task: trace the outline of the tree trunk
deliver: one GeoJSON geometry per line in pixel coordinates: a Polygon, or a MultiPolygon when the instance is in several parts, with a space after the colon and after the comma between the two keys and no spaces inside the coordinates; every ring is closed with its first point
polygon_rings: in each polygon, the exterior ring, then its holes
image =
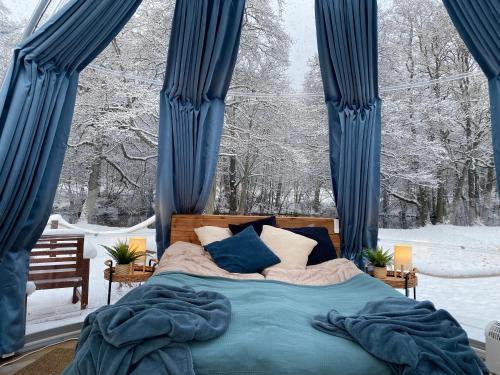
{"type": "Polygon", "coordinates": [[[408,229],[407,214],[407,203],[403,201],[400,201],[401,207],[400,216],[401,228],[404,229],[408,229]]]}
{"type": "Polygon", "coordinates": [[[321,204],[320,200],[321,190],[321,185],[319,185],[315,188],[314,193],[313,207],[312,207],[315,214],[319,214],[320,208],[320,204],[321,204]]]}
{"type": "Polygon", "coordinates": [[[462,194],[463,186],[465,182],[465,179],[467,168],[465,165],[461,173],[457,178],[457,182],[454,190],[452,207],[453,221],[452,219],[453,224],[458,225],[460,224],[458,219],[459,215],[458,209],[460,204],[462,200],[462,194]]]}
{"type": "Polygon", "coordinates": [[[444,183],[442,180],[442,171],[439,171],[439,173],[438,177],[439,181],[437,190],[435,210],[435,223],[444,223],[445,213],[445,197],[446,193],[445,190],[444,183]]]}
{"type": "Polygon", "coordinates": [[[382,199],[381,204],[382,224],[382,228],[388,228],[388,224],[389,206],[389,196],[387,192],[387,190],[382,188],[382,193],[381,195],[382,199]]]}
{"type": "Polygon", "coordinates": [[[97,220],[97,209],[96,205],[97,201],[100,191],[100,182],[102,162],[103,159],[99,156],[92,162],[91,168],[91,172],[89,177],[88,186],[88,191],[87,198],[84,204],[80,218],[80,222],[86,222],[90,224],[96,224],[97,220]]]}
{"type": "Polygon", "coordinates": [[[215,175],[213,181],[211,191],[209,196],[205,210],[206,214],[213,214],[215,211],[216,195],[217,179],[215,175]]]}
{"type": "Polygon", "coordinates": [[[302,200],[303,194],[300,188],[300,187],[299,183],[295,183],[294,186],[293,191],[294,201],[293,214],[296,215],[300,212],[300,207],[302,200]]]}
{"type": "Polygon", "coordinates": [[[241,183],[240,192],[240,196],[238,208],[238,215],[242,215],[246,214],[247,209],[247,205],[248,185],[248,180],[246,176],[243,176],[241,183]]]}
{"type": "Polygon", "coordinates": [[[236,214],[238,208],[237,203],[237,195],[236,172],[236,156],[230,156],[229,173],[229,211],[231,215],[236,214]]]}
{"type": "Polygon", "coordinates": [[[248,152],[245,157],[245,160],[243,168],[243,175],[240,182],[240,196],[238,210],[238,215],[243,215],[247,213],[247,209],[248,187],[248,181],[250,172],[249,170],[250,158],[248,152]]]}
{"type": "MultiPolygon", "coordinates": [[[[489,219],[491,210],[491,206],[492,194],[495,181],[495,172],[493,167],[488,167],[487,169],[486,180],[483,193],[484,199],[482,207],[482,211],[481,215],[485,224],[488,224],[489,219]]],[[[493,164],[493,159],[490,163],[493,164]]]]}
{"type": "Polygon", "coordinates": [[[275,207],[275,212],[280,213],[281,202],[282,188],[282,183],[281,178],[279,182],[278,182],[274,205],[275,207]]]}
{"type": "MultiPolygon", "coordinates": [[[[477,217],[476,196],[475,198],[476,188],[476,177],[474,169],[472,166],[469,166],[467,173],[468,187],[468,224],[473,225],[477,217]]],[[[471,162],[467,164],[472,164],[471,162]]]]}
{"type": "Polygon", "coordinates": [[[418,220],[419,226],[425,226],[429,221],[429,208],[428,195],[427,188],[423,187],[419,187],[418,195],[417,196],[419,204],[418,209],[418,220]]]}

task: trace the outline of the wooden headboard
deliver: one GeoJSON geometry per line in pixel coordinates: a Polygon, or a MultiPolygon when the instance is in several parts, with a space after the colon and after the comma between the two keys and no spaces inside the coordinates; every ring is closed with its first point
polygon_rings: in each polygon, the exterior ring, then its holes
{"type": "MultiPolygon", "coordinates": [[[[193,229],[204,226],[209,226],[226,227],[230,224],[240,224],[267,217],[265,216],[222,215],[173,215],[171,226],[171,243],[178,241],[191,242],[189,243],[200,244],[193,229]]],[[[296,227],[317,226],[326,227],[337,252],[337,256],[339,256],[340,246],[340,235],[334,232],[334,220],[331,218],[307,217],[281,217],[277,216],[277,226],[292,228],[296,227]]]]}

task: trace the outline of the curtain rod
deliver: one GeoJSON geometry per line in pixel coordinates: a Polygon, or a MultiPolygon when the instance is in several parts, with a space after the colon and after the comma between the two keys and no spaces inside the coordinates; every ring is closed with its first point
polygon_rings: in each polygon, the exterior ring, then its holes
{"type": "MultiPolygon", "coordinates": [[[[475,77],[483,75],[481,71],[456,74],[452,76],[429,80],[421,81],[398,85],[385,86],[380,88],[380,93],[399,91],[407,89],[425,87],[441,83],[445,83],[463,79],[475,77]]],[[[272,93],[258,93],[236,92],[229,91],[227,96],[236,97],[263,98],[292,98],[315,97],[323,97],[324,93],[314,92],[304,92],[284,94],[272,93]]],[[[102,68],[91,64],[87,68],[97,71],[108,73],[115,76],[161,87],[163,86],[163,82],[156,80],[151,80],[138,76],[127,74],[110,69],[102,68]]]]}

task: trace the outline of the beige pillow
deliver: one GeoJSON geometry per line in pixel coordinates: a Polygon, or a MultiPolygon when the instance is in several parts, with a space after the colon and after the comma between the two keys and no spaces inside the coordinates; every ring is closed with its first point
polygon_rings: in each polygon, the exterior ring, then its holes
{"type": "Polygon", "coordinates": [[[267,269],[273,268],[302,269],[306,268],[309,255],[317,244],[317,241],[311,239],[283,229],[277,228],[272,226],[264,225],[260,238],[280,259],[282,262],[267,269]]]}
{"type": "Polygon", "coordinates": [[[232,236],[231,231],[227,228],[218,227],[212,226],[204,226],[199,228],[195,228],[194,230],[202,246],[205,246],[213,242],[223,240],[232,236]]]}

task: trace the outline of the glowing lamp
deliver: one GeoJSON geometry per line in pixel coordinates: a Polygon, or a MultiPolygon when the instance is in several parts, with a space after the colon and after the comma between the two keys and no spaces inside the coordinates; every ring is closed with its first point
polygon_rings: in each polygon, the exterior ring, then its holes
{"type": "Polygon", "coordinates": [[[396,244],[394,247],[394,266],[395,271],[408,271],[412,270],[412,248],[410,245],[402,244],[396,244]]]}
{"type": "Polygon", "coordinates": [[[147,255],[146,250],[146,238],[142,237],[134,237],[129,239],[129,249],[136,252],[143,254],[143,272],[145,272],[146,258],[147,255]]]}

